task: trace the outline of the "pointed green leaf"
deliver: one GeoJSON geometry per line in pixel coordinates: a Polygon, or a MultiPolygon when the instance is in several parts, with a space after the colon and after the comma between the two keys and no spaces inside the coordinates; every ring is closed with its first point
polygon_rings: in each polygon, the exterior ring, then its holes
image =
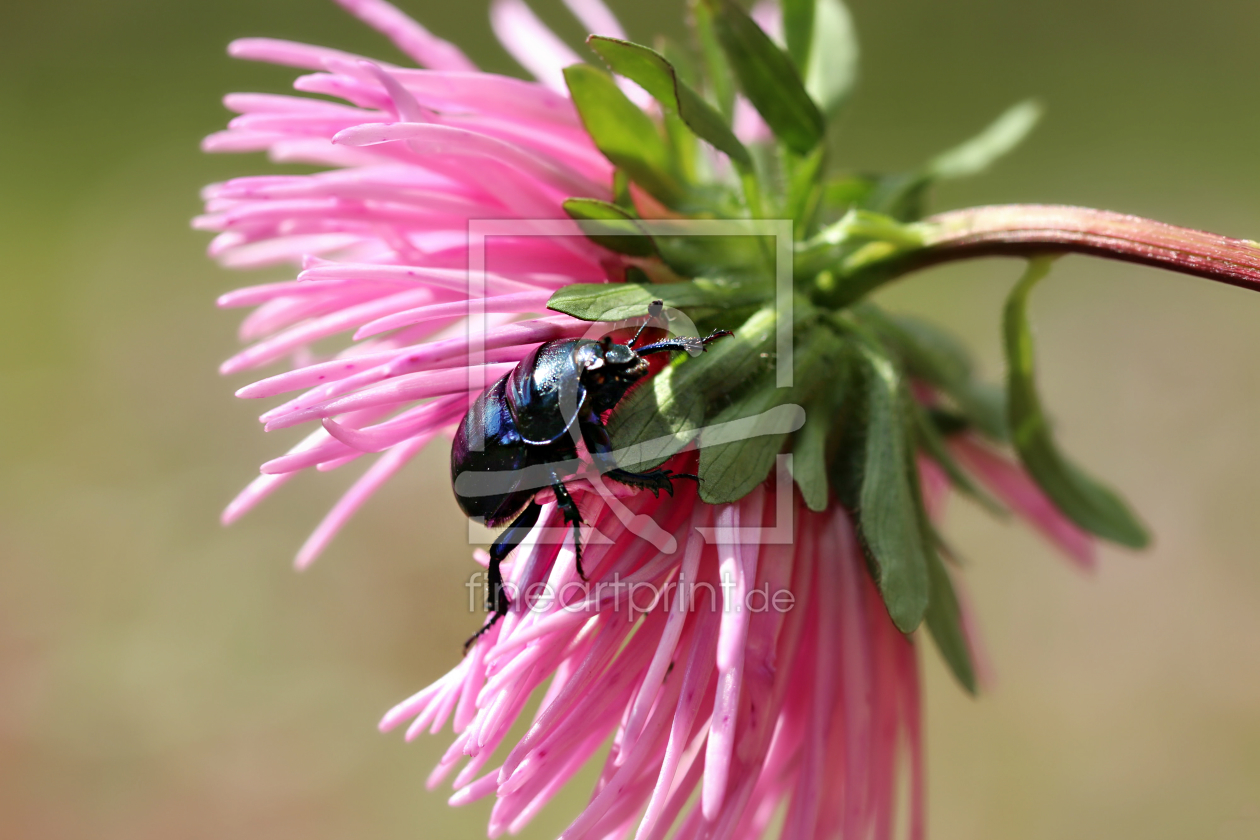
{"type": "Polygon", "coordinates": [[[1092,479],[1063,456],[1054,441],[1035,386],[1033,345],[1027,314],[1027,301],[1032,288],[1048,273],[1052,257],[1030,260],[1028,270],[1009,296],[1004,313],[1004,342],[1008,365],[1008,417],[1013,445],[1029,473],[1061,512],[1082,528],[1099,536],[1133,548],[1143,548],[1149,541],[1147,530],[1114,491],[1092,479]]]}
{"type": "Polygon", "coordinates": [[[782,0],[782,21],[786,50],[795,65],[803,74],[809,59],[815,22],[815,10],[816,0],[782,0]]]}
{"type": "Polygon", "coordinates": [[[761,356],[774,348],[777,317],[773,309],[766,308],[758,311],[735,330],[733,336],[713,343],[698,357],[679,358],[648,381],[633,389],[620,403],[609,419],[608,426],[616,451],[633,447],[618,464],[625,468],[655,466],[680,451],[691,439],[704,421],[709,401],[726,393],[761,370],[761,356]]]}
{"type": "Polygon", "coordinates": [[[716,425],[756,417],[786,402],[785,396],[791,389],[775,389],[774,374],[770,371],[758,378],[747,394],[706,422],[706,428],[699,438],[700,454],[698,472],[700,478],[699,489],[702,501],[713,504],[734,502],[746,495],[767,478],[774,466],[776,456],[782,448],[788,434],[787,430],[776,430],[768,435],[755,427],[748,430],[749,436],[732,442],[714,444],[712,428],[716,425]]]}
{"type": "Polygon", "coordinates": [[[978,135],[937,156],[918,170],[885,176],[867,200],[866,206],[902,220],[915,220],[923,215],[927,190],[936,181],[967,177],[982,172],[998,159],[1013,150],[1027,135],[1040,119],[1043,108],[1034,100],[1025,100],[1008,109],[978,135]]]}
{"type": "Polygon", "coordinates": [[[648,47],[617,39],[592,35],[587,42],[604,60],[613,72],[630,79],[643,88],[666,109],[677,114],[694,134],[729,156],[734,164],[744,171],[751,170],[752,161],[743,145],[729,128],[720,114],[679,78],[673,66],[661,55],[648,47]]]}
{"type": "Polygon", "coordinates": [[[962,623],[962,612],[948,571],[935,551],[930,551],[928,558],[928,567],[931,589],[931,594],[924,620],[938,649],[958,681],[970,694],[977,693],[976,679],[970,649],[962,623]]]}
{"type": "MultiPolygon", "coordinates": [[[[927,512],[922,492],[923,487],[917,461],[912,459],[908,466],[907,475],[915,501],[917,528],[924,550],[927,566],[929,585],[929,596],[924,621],[944,659],[960,683],[971,693],[975,694],[976,684],[970,649],[962,621],[962,612],[948,571],[941,559],[941,555],[952,556],[951,551],[935,529],[927,512]]],[[[914,404],[908,392],[902,403],[908,406],[914,404]]]]}
{"type": "Polygon", "coordinates": [[[904,388],[899,371],[874,339],[854,329],[857,373],[844,422],[846,427],[835,473],[837,493],[843,504],[856,514],[859,534],[864,550],[873,562],[878,587],[896,627],[907,633],[918,627],[927,608],[929,596],[928,549],[919,526],[919,501],[909,478],[916,473],[910,442],[909,415],[902,401],[904,388]]]}
{"type": "Polygon", "coordinates": [[[836,113],[847,100],[857,82],[859,51],[855,27],[847,7],[839,0],[817,0],[812,29],[812,43],[803,75],[807,92],[824,115],[830,116],[836,113]]]}
{"type": "Polygon", "coordinates": [[[910,374],[929,383],[951,399],[968,420],[987,436],[998,441],[1006,441],[1005,405],[1000,392],[975,377],[973,363],[965,346],[954,336],[934,323],[909,316],[888,314],[872,304],[864,303],[855,308],[862,321],[876,331],[895,351],[910,374]]]}
{"type": "MultiPolygon", "coordinates": [[[[830,501],[830,492],[827,474],[827,447],[828,439],[836,425],[835,409],[830,398],[832,394],[825,394],[806,405],[806,421],[802,429],[794,436],[792,451],[793,456],[792,471],[794,479],[808,508],[816,512],[826,511],[830,501]]],[[[837,385],[836,392],[840,391],[841,386],[837,385]]]]}
{"type": "Polygon", "coordinates": [[[795,229],[805,235],[812,231],[814,219],[823,194],[823,188],[818,179],[823,169],[825,148],[820,146],[808,155],[794,163],[788,185],[786,209],[796,225],[795,229]]]}
{"type": "Polygon", "coordinates": [[[661,55],[671,64],[677,77],[695,91],[701,83],[695,63],[695,56],[685,47],[673,40],[658,34],[654,39],[653,44],[655,51],[661,55]]]}
{"type": "Polygon", "coordinates": [[[548,302],[548,308],[583,320],[594,321],[616,321],[645,315],[652,300],[662,300],[666,306],[677,308],[699,308],[730,309],[764,302],[774,297],[773,285],[762,282],[702,279],[666,284],[637,283],[633,284],[608,283],[570,284],[556,291],[548,302]]]}
{"type": "Polygon", "coordinates": [[[705,91],[709,99],[728,122],[732,119],[735,94],[735,90],[730,77],[731,73],[714,29],[714,12],[704,0],[688,0],[688,21],[700,50],[707,84],[705,91]]]}
{"type": "Polygon", "coordinates": [[[592,66],[579,64],[565,68],[564,74],[572,99],[587,132],[595,144],[608,159],[655,197],[668,204],[675,204],[682,191],[674,175],[668,145],[653,121],[622,93],[608,74],[592,66]]]}
{"type": "Polygon", "coordinates": [[[822,140],[825,128],[823,117],[811,99],[791,60],[733,0],[701,0],[701,5],[707,5],[713,12],[714,31],[745,95],[773,132],[788,148],[804,156],[822,140]]]}
{"type": "Polygon", "coordinates": [[[631,256],[646,257],[655,255],[657,251],[651,237],[644,233],[630,214],[616,205],[594,199],[582,198],[569,198],[561,205],[570,218],[583,223],[583,231],[587,238],[614,252],[631,256]]]}
{"type": "Polygon", "coordinates": [[[906,400],[914,414],[916,437],[917,443],[928,456],[941,467],[953,486],[961,492],[969,496],[993,513],[1003,515],[1007,513],[1006,508],[989,494],[976,484],[956,460],[946,445],[943,436],[927,412],[913,400],[906,400]]]}
{"type": "Polygon", "coordinates": [[[767,478],[790,432],[795,430],[779,425],[769,433],[760,434],[760,427],[751,428],[749,437],[729,442],[715,443],[714,439],[721,434],[714,425],[757,416],[781,406],[795,406],[800,410],[800,422],[805,423],[808,415],[798,407],[820,389],[834,389],[838,385],[835,373],[842,346],[841,341],[831,329],[818,324],[797,343],[793,359],[795,384],[789,388],[775,387],[775,372],[770,370],[756,380],[750,389],[714,417],[706,420],[706,429],[699,438],[700,456],[699,462],[700,496],[705,502],[713,504],[733,502],[746,495],[767,478]]]}
{"type": "Polygon", "coordinates": [[[634,211],[635,207],[629,187],[630,183],[629,175],[623,169],[615,169],[613,177],[613,203],[624,210],[634,211]]]}
{"type": "Polygon", "coordinates": [[[1033,129],[1042,116],[1043,107],[1034,100],[1025,100],[1011,107],[975,137],[935,157],[926,167],[926,175],[932,179],[953,179],[967,177],[981,173],[999,158],[1007,154],[1019,145],[1033,129]]]}

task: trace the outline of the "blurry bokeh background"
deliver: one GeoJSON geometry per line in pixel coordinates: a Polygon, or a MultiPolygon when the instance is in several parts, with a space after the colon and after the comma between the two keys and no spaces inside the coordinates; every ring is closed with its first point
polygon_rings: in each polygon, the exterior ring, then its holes
{"type": "MultiPolygon", "coordinates": [[[[453,665],[472,626],[462,582],[470,567],[463,522],[448,493],[443,447],[432,449],[366,508],[311,570],[295,575],[289,559],[352,474],[300,479],[230,530],[217,525],[219,509],[291,437],[264,434],[215,366],[234,349],[237,314],[214,309],[217,293],[278,275],[235,277],[204,259],[205,236],[188,229],[202,183],[272,169],[260,156],[205,158],[197,141],[227,120],[218,98],[231,90],[283,91],[293,71],[229,61],[223,47],[233,36],[273,34],[398,59],[389,44],[324,0],[8,0],[0,5],[0,836],[7,838],[386,838],[483,836],[486,803],[454,812],[422,783],[447,740],[377,735],[379,713],[453,665]]],[[[1044,388],[1068,450],[1126,492],[1157,532],[1157,546],[1141,556],[1107,548],[1096,576],[1077,574],[1025,531],[988,520],[963,501],[953,509],[948,534],[968,557],[967,579],[998,679],[978,701],[963,696],[926,646],[931,828],[934,838],[1260,838],[1260,295],[1149,270],[1068,258],[1034,296],[1044,388]]],[[[970,134],[1010,103],[1031,93],[1044,97],[1050,118],[1023,149],[984,178],[940,191],[936,207],[1019,200],[1089,204],[1260,239],[1260,5],[1234,0],[1059,0],[1055,2],[852,0],[864,47],[864,80],[837,147],[842,162],[860,168],[903,167],[970,134]]],[[[885,295],[896,307],[931,314],[964,333],[992,374],[1000,373],[997,314],[1018,266],[994,261],[918,275],[885,295]]],[[[518,73],[491,38],[481,1],[404,0],[402,5],[492,70],[518,73]]],[[[612,2],[635,36],[679,31],[679,2],[612,2]]],[[[553,837],[584,793],[578,790],[542,814],[527,836],[553,837]]],[[[534,5],[575,42],[581,34],[553,0],[534,5]]]]}

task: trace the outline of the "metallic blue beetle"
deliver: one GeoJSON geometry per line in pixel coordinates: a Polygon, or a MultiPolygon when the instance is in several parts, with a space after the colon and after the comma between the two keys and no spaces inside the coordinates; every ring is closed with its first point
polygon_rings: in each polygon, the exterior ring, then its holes
{"type": "Polygon", "coordinates": [[[616,467],[611,460],[612,444],[601,416],[615,407],[630,387],[650,371],[644,356],[659,352],[702,351],[708,343],[732,333],[719,329],[706,338],[678,337],[634,348],[645,328],[663,313],[662,301],[654,301],[649,308],[649,318],[626,345],[614,343],[611,338],[554,340],[542,344],[477,398],[457,429],[451,452],[451,475],[457,501],[467,516],[481,518],[490,527],[511,523],[490,547],[488,610],[494,611],[488,622],[465,643],[465,649],[507,613],[510,603],[504,588],[500,564],[536,524],[542,507],[534,498],[544,487],[552,490],[567,523],[573,528],[577,571],[582,578],[579,510],[563,482],[578,468],[576,441],[578,433],[602,475],[631,487],[673,494],[672,479],[698,477],[659,468],[636,473],[616,467]]]}

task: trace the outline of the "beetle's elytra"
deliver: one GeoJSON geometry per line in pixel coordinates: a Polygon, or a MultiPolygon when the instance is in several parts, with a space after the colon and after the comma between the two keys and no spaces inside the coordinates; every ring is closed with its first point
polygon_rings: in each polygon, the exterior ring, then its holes
{"type": "Polygon", "coordinates": [[[662,301],[654,301],[649,308],[648,319],[627,344],[616,344],[607,336],[600,340],[570,339],[545,342],[478,397],[458,427],[450,453],[452,482],[460,508],[470,517],[481,517],[491,528],[511,522],[490,548],[488,622],[465,643],[465,649],[506,614],[510,604],[504,588],[500,564],[536,524],[542,506],[534,498],[544,488],[551,489],[573,533],[577,571],[582,578],[579,510],[564,483],[578,457],[576,445],[578,433],[601,475],[631,487],[672,494],[672,478],[697,478],[660,468],[638,473],[617,468],[611,459],[612,445],[601,416],[615,407],[631,386],[648,373],[647,355],[662,352],[696,351],[731,332],[721,329],[704,338],[680,336],[635,348],[645,328],[663,312],[662,301]],[[492,474],[490,485],[474,494],[460,492],[460,476],[467,473],[492,474]]]}

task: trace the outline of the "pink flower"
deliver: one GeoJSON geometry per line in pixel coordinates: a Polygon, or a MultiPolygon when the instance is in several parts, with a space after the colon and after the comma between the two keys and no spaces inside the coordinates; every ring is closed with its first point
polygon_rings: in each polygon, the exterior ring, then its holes
{"type": "MultiPolygon", "coordinates": [[[[453,805],[495,795],[490,836],[521,828],[610,737],[613,744],[592,799],[563,837],[660,837],[679,822],[677,837],[759,837],[786,803],[786,838],[891,836],[903,802],[912,837],[923,834],[923,773],[919,682],[914,639],[895,628],[871,575],[850,514],[833,499],[824,512],[811,511],[789,481],[779,474],[734,504],[705,505],[692,485],[680,482],[673,498],[580,491],[588,581],[579,580],[561,514],[548,502],[534,532],[506,564],[514,607],[447,675],[388,712],[382,730],[408,723],[407,738],[453,723],[456,739],[429,781],[434,787],[455,771],[453,805]],[[545,694],[530,729],[499,767],[487,764],[533,694],[545,694]],[[791,539],[754,537],[754,530],[787,532],[791,539]]],[[[337,0],[427,69],[404,69],[330,49],[267,39],[237,40],[232,55],[312,70],[294,83],[297,90],[345,101],[263,94],[230,94],[225,104],[240,115],[205,143],[206,151],[268,151],[273,161],[326,167],[314,175],[242,177],[207,188],[199,228],[217,232],[210,253],[230,268],[300,263],[297,279],[239,289],[220,298],[223,307],[256,307],[240,327],[249,346],[221,366],[226,375],[285,362],[292,368],[243,387],[241,398],[291,397],[260,416],[267,430],[312,423],[314,430],[291,451],[270,461],[222,515],[231,523],[304,469],[331,470],[366,457],[375,460],[298,551],[297,566],[308,566],[369,496],[432,440],[445,440],[477,394],[544,341],[589,335],[592,324],[546,310],[551,294],[566,284],[622,278],[626,260],[581,236],[498,236],[486,247],[484,291],[470,285],[469,273],[483,258],[468,245],[470,219],[565,219],[561,202],[572,196],[612,200],[614,168],[590,139],[565,89],[562,68],[579,60],[518,0],[496,0],[491,11],[496,32],[537,83],[479,72],[463,54],[381,0],[337,0]],[[330,352],[326,342],[349,334],[345,348],[330,352]]],[[[1093,562],[1092,542],[1052,506],[1021,469],[967,437],[949,448],[992,492],[1086,566],[1093,562]]],[[[619,37],[621,29],[599,0],[565,0],[588,28],[619,37]]],[[[927,509],[937,512],[948,486],[941,470],[924,459],[920,472],[927,509]]],[[[765,140],[769,129],[743,102],[746,141],[765,140]]],[[[627,84],[628,97],[654,109],[638,88],[627,84]]]]}
{"type": "MultiPolygon", "coordinates": [[[[591,144],[568,98],[540,84],[478,72],[456,47],[436,38],[388,4],[374,0],[341,0],[345,7],[389,36],[400,48],[431,69],[405,70],[326,48],[266,39],[245,39],[231,44],[231,55],[316,70],[294,82],[299,91],[339,96],[351,103],[264,94],[229,94],[225,104],[241,115],[203,144],[207,151],[268,151],[273,160],[333,167],[313,175],[242,177],[205,189],[206,211],[195,226],[218,232],[209,251],[225,265],[244,269],[300,260],[303,269],[294,280],[239,289],[220,298],[221,307],[257,306],[241,326],[241,338],[254,343],[222,365],[222,373],[233,374],[290,359],[294,369],[241,388],[239,397],[260,398],[299,393],[261,416],[268,430],[315,421],[323,424],[286,455],[263,464],[262,474],[226,508],[224,522],[234,521],[303,469],[329,470],[380,452],[373,465],[323,521],[297,556],[298,567],[309,565],[372,492],[466,411],[470,365],[487,385],[542,341],[585,334],[590,325],[554,312],[521,321],[525,313],[545,313],[548,296],[563,283],[604,281],[610,254],[580,236],[493,238],[486,248],[485,298],[477,303],[495,328],[473,341],[464,326],[468,310],[468,219],[564,218],[560,203],[572,194],[609,198],[612,167],[591,144]],[[315,353],[312,344],[352,332],[353,344],[334,354],[315,353]]],[[[523,8],[506,3],[499,10],[519,14],[523,8]]]]}
{"type": "MultiPolygon", "coordinates": [[[[909,768],[909,815],[914,837],[922,834],[922,752],[915,645],[895,628],[868,574],[847,513],[834,505],[827,513],[809,512],[794,489],[771,483],[732,505],[700,504],[689,485],[671,499],[639,494],[624,500],[632,515],[649,515],[684,542],[674,555],[657,552],[625,526],[603,501],[588,493],[582,514],[603,537],[585,550],[590,584],[576,578],[571,549],[556,542],[530,542],[515,555],[508,578],[523,607],[510,613],[446,676],[387,713],[382,730],[408,723],[408,739],[426,729],[437,733],[452,717],[457,738],[430,778],[430,787],[440,784],[467,758],[454,780],[454,805],[496,795],[489,836],[518,831],[611,736],[612,746],[591,801],[561,837],[661,837],[680,819],[679,837],[760,837],[777,808],[787,802],[785,837],[888,836],[897,819],[898,781],[909,768]],[[545,696],[529,730],[499,767],[486,766],[531,695],[545,686],[545,696]],[[780,517],[795,521],[793,542],[757,544],[738,529],[794,528],[780,517]]],[[[563,520],[549,504],[539,525],[563,533],[563,520]]]]}

